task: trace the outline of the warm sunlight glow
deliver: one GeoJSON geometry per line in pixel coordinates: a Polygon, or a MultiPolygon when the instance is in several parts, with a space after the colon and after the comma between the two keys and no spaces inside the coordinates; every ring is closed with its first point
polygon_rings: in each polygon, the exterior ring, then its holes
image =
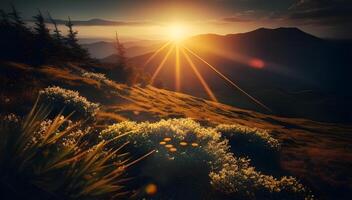
{"type": "Polygon", "coordinates": [[[174,24],[168,27],[168,28],[170,40],[174,41],[175,42],[179,42],[183,40],[184,39],[185,39],[187,31],[186,33],[186,27],[184,25],[178,24],[174,24]]]}

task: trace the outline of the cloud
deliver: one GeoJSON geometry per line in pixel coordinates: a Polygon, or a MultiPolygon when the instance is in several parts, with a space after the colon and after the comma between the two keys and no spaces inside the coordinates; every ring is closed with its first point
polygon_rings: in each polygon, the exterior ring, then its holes
{"type": "Polygon", "coordinates": [[[258,18],[258,16],[263,12],[251,10],[244,10],[246,11],[237,12],[233,15],[229,17],[226,17],[222,18],[222,21],[229,22],[251,22],[258,18]]]}
{"type": "Polygon", "coordinates": [[[300,0],[295,3],[289,8],[289,12],[284,17],[289,20],[298,21],[307,24],[316,24],[330,26],[336,26],[343,25],[347,23],[351,23],[352,17],[352,2],[347,0],[300,0]]]}
{"type": "Polygon", "coordinates": [[[247,22],[252,21],[252,20],[240,18],[241,17],[226,17],[222,19],[223,21],[228,22],[247,22]]]}

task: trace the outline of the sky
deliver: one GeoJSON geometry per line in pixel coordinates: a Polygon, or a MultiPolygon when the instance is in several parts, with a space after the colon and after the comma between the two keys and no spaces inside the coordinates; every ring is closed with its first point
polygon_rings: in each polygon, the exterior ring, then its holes
{"type": "Polygon", "coordinates": [[[327,38],[352,38],[352,0],[125,0],[53,0],[1,0],[0,9],[9,10],[11,3],[20,11],[24,19],[30,20],[40,9],[43,13],[50,12],[52,16],[60,22],[70,16],[79,32],[80,38],[114,38],[116,30],[123,39],[167,39],[173,30],[180,29],[185,36],[210,33],[219,34],[229,34],[250,31],[262,27],[270,28],[285,27],[297,27],[316,36],[327,38]]]}

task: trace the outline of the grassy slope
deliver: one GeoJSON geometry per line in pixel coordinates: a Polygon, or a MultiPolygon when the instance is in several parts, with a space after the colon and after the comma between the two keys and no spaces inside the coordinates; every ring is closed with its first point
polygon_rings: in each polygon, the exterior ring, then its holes
{"type": "Polygon", "coordinates": [[[274,137],[280,140],[283,144],[281,159],[282,168],[291,174],[305,181],[314,188],[319,190],[324,196],[335,192],[344,193],[352,191],[352,173],[349,168],[352,164],[352,143],[351,126],[336,124],[322,123],[305,119],[285,118],[240,109],[219,103],[213,102],[187,95],[160,89],[150,86],[144,88],[138,87],[131,87],[121,84],[115,84],[108,86],[97,81],[79,76],[79,68],[74,65],[68,65],[61,69],[50,66],[45,66],[37,69],[19,64],[0,64],[0,77],[6,84],[13,83],[20,84],[27,88],[31,88],[31,92],[27,89],[21,90],[23,94],[16,92],[16,87],[7,92],[4,86],[0,92],[0,110],[9,110],[19,104],[21,100],[32,101],[38,89],[50,85],[57,85],[67,88],[77,90],[88,99],[103,104],[102,110],[98,114],[98,124],[104,126],[108,123],[129,119],[139,121],[153,121],[168,118],[190,117],[204,124],[213,125],[220,123],[237,123],[252,127],[262,128],[271,130],[274,137]],[[15,77],[7,78],[12,74],[16,74],[15,77]]]}

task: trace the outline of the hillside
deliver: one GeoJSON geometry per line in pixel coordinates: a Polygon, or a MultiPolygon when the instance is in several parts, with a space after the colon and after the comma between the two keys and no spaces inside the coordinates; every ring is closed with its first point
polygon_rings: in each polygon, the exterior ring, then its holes
{"type": "MultiPolygon", "coordinates": [[[[104,62],[110,63],[114,63],[114,56],[116,53],[116,47],[114,42],[98,41],[100,42],[86,43],[82,44],[82,46],[88,50],[91,56],[95,58],[100,59],[104,62]],[[108,58],[113,58],[112,60],[108,58]]],[[[129,57],[133,57],[147,53],[152,51],[156,48],[163,42],[160,41],[139,40],[135,41],[128,41],[123,43],[126,49],[126,56],[129,57]]]]}
{"type": "MultiPolygon", "coordinates": [[[[181,43],[195,52],[231,79],[246,91],[266,104],[278,115],[290,117],[302,117],[321,121],[334,122],[350,122],[352,118],[347,108],[351,108],[350,101],[352,97],[350,92],[345,90],[343,86],[349,84],[348,74],[351,74],[348,66],[351,50],[349,46],[341,42],[321,39],[306,33],[296,28],[286,28],[268,29],[262,28],[250,32],[238,34],[220,35],[209,34],[194,36],[181,43]]],[[[220,101],[226,104],[252,110],[263,111],[255,105],[248,102],[248,99],[239,92],[230,87],[218,77],[205,65],[192,55],[191,58],[204,78],[220,101]]],[[[208,98],[196,76],[191,74],[192,70],[181,52],[181,91],[199,97],[208,98]]],[[[165,89],[175,90],[174,73],[170,73],[175,63],[175,55],[173,51],[167,60],[164,68],[160,72],[157,80],[162,81],[165,89]]],[[[168,51],[167,47],[155,57],[143,70],[152,75],[168,51]]],[[[147,53],[130,59],[131,64],[141,68],[152,53],[147,53]]]]}
{"type": "Polygon", "coordinates": [[[15,112],[22,115],[23,111],[28,109],[34,100],[39,89],[50,85],[54,85],[78,91],[92,101],[102,104],[102,109],[97,115],[99,127],[104,125],[125,120],[144,121],[156,121],[160,119],[177,118],[191,118],[205,125],[214,126],[220,123],[231,124],[235,123],[253,127],[267,129],[272,131],[272,136],[280,141],[284,145],[280,154],[280,165],[283,171],[297,177],[313,189],[315,193],[324,198],[347,198],[348,194],[352,188],[352,175],[349,167],[352,163],[352,145],[351,126],[329,123],[325,123],[299,118],[287,118],[264,114],[210,101],[185,94],[170,91],[149,86],[144,87],[138,86],[130,87],[126,85],[82,76],[86,69],[74,64],[68,64],[62,67],[52,66],[43,66],[36,68],[17,63],[1,63],[0,83],[9,87],[1,87],[0,100],[0,109],[5,112],[15,112]],[[337,194],[341,197],[331,196],[337,194]]]}

